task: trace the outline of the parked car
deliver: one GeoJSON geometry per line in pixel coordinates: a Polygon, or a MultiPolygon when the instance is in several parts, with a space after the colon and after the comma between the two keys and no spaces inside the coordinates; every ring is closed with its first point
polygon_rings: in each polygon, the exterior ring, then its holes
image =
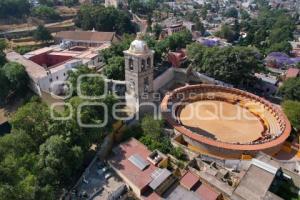
{"type": "Polygon", "coordinates": [[[108,174],[104,174],[106,175],[104,176],[106,180],[107,180],[112,177],[112,174],[110,173],[106,173],[108,174]]]}

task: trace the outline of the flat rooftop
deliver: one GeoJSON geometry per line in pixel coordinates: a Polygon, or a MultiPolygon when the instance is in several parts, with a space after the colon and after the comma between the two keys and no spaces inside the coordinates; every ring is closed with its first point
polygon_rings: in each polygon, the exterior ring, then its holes
{"type": "Polygon", "coordinates": [[[233,193],[232,198],[234,200],[250,199],[253,200],[260,200],[267,195],[268,190],[272,183],[275,176],[275,175],[257,166],[252,164],[245,175],[242,179],[240,183],[233,193]]]}
{"type": "Polygon", "coordinates": [[[140,169],[132,163],[129,159],[129,158],[134,155],[138,155],[145,160],[147,160],[148,155],[149,156],[151,152],[141,143],[137,140],[133,138],[131,138],[131,139],[121,144],[113,150],[114,154],[109,160],[110,164],[120,173],[126,177],[129,181],[135,185],[140,189],[142,189],[149,185],[152,180],[151,174],[158,168],[149,162],[149,165],[143,170],[140,169]]]}

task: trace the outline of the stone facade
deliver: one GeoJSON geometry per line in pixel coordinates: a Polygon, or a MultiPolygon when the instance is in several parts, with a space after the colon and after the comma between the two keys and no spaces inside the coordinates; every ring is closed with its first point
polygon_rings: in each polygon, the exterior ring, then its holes
{"type": "Polygon", "coordinates": [[[153,87],[153,71],[154,73],[153,65],[153,61],[154,51],[149,49],[146,43],[138,35],[137,39],[132,42],[130,48],[124,52],[125,62],[125,70],[126,92],[126,99],[128,107],[133,108],[137,113],[139,110],[140,104],[145,103],[152,103],[153,87]]]}

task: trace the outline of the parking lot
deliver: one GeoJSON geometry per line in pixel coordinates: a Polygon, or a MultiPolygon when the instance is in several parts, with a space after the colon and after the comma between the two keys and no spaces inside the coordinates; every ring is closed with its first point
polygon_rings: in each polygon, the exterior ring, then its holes
{"type": "Polygon", "coordinates": [[[75,191],[73,192],[72,199],[82,199],[101,200],[108,199],[109,196],[116,191],[119,190],[124,187],[124,183],[122,181],[113,171],[113,170],[103,163],[99,161],[97,161],[90,167],[89,172],[88,172],[84,174],[84,177],[80,184],[76,187],[75,191]]]}

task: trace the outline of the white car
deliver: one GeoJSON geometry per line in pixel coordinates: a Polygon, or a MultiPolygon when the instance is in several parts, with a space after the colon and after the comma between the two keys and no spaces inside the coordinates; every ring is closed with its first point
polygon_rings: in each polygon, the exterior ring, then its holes
{"type": "Polygon", "coordinates": [[[106,175],[104,176],[107,181],[111,176],[112,178],[112,174],[110,173],[106,173],[108,174],[104,174],[106,175]]]}

